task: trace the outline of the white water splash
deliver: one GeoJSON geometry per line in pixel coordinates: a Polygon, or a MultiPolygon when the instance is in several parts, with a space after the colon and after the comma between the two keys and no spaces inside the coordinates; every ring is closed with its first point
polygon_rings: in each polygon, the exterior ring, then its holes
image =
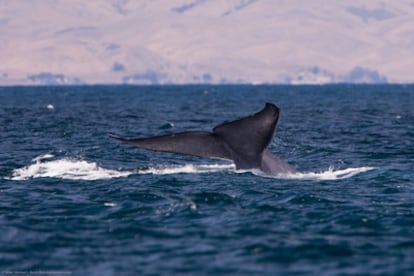
{"type": "Polygon", "coordinates": [[[259,176],[270,177],[280,179],[317,180],[335,180],[348,178],[367,171],[375,169],[374,167],[365,167],[351,168],[335,170],[332,167],[325,171],[318,172],[314,172],[286,174],[281,174],[274,177],[265,175],[259,171],[236,171],[235,164],[212,164],[200,165],[186,164],[178,166],[151,167],[146,169],[125,171],[109,169],[100,167],[94,162],[66,158],[55,160],[49,160],[55,157],[50,154],[46,154],[33,159],[33,164],[14,170],[12,176],[7,179],[14,180],[25,180],[33,178],[51,177],[56,178],[78,180],[91,180],[108,179],[126,177],[136,174],[148,174],[159,175],[180,174],[184,173],[189,174],[224,172],[244,173],[249,172],[259,176]]]}
{"type": "Polygon", "coordinates": [[[308,172],[304,173],[298,172],[290,174],[281,174],[276,176],[275,178],[284,179],[288,179],[309,180],[337,180],[349,178],[361,173],[369,171],[375,169],[375,167],[364,167],[350,168],[334,170],[331,166],[328,170],[319,172],[308,172]]]}
{"type": "Polygon", "coordinates": [[[150,168],[142,170],[138,170],[140,174],[147,174],[164,175],[169,174],[190,173],[209,173],[216,172],[231,171],[235,171],[235,164],[222,164],[200,165],[186,164],[181,166],[174,166],[155,168],[150,168]]]}
{"type": "Polygon", "coordinates": [[[112,170],[99,167],[95,162],[89,162],[81,160],[76,160],[64,158],[64,159],[42,162],[43,160],[53,158],[53,155],[49,154],[37,157],[32,160],[36,163],[14,170],[11,180],[26,180],[32,178],[51,177],[55,178],[79,180],[89,180],[108,179],[120,177],[125,177],[133,173],[132,172],[112,170]]]}

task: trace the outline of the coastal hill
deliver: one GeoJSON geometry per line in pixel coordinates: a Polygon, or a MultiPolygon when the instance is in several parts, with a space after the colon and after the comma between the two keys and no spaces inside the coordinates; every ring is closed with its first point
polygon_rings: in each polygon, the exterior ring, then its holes
{"type": "Polygon", "coordinates": [[[414,2],[403,0],[388,2],[368,0],[345,1],[251,0],[174,0],[170,1],[152,0],[133,1],[121,0],[84,1],[80,0],[62,1],[58,0],[6,1],[0,3],[0,61],[0,85],[29,84],[118,84],[247,83],[255,84],[266,83],[316,84],[346,82],[351,83],[409,83],[414,81],[414,42],[413,34],[414,2]]]}

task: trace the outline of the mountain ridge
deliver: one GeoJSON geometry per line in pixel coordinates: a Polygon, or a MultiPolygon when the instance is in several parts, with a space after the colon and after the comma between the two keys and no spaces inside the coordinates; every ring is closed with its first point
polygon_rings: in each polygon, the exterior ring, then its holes
{"type": "Polygon", "coordinates": [[[65,84],[93,84],[118,83],[141,84],[224,83],[272,83],[317,84],[342,82],[361,83],[413,83],[413,60],[414,44],[412,39],[411,22],[414,17],[414,4],[409,1],[401,0],[388,4],[378,1],[331,1],[317,0],[305,4],[301,1],[239,0],[220,1],[216,0],[174,0],[167,3],[160,0],[129,1],[123,0],[88,1],[36,0],[29,2],[21,0],[5,0],[0,7],[0,29],[5,38],[0,41],[1,48],[0,85],[17,84],[55,84],[61,82],[65,84]]]}

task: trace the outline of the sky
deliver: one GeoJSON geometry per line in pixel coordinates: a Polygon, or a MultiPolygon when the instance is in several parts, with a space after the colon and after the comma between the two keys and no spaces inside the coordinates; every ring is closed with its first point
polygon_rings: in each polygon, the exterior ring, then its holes
{"type": "Polygon", "coordinates": [[[379,1],[367,0],[338,1],[318,0],[308,1],[288,0],[98,0],[0,0],[0,85],[63,84],[122,84],[249,83],[253,84],[270,83],[309,84],[340,83],[414,83],[414,0],[379,1]]]}

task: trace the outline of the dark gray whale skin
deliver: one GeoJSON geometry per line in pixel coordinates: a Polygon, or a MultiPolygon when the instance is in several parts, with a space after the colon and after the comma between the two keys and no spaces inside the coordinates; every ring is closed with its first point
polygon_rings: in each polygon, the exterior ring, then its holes
{"type": "Polygon", "coordinates": [[[279,117],[280,111],[278,107],[271,103],[266,103],[265,107],[260,111],[252,115],[230,122],[216,126],[211,132],[203,131],[192,131],[145,138],[125,138],[110,134],[110,137],[123,142],[149,150],[177,153],[205,157],[231,160],[236,164],[236,169],[243,170],[257,169],[262,171],[265,175],[274,175],[290,173],[294,173],[295,169],[284,161],[267,150],[268,145],[271,143],[279,117]]]}

